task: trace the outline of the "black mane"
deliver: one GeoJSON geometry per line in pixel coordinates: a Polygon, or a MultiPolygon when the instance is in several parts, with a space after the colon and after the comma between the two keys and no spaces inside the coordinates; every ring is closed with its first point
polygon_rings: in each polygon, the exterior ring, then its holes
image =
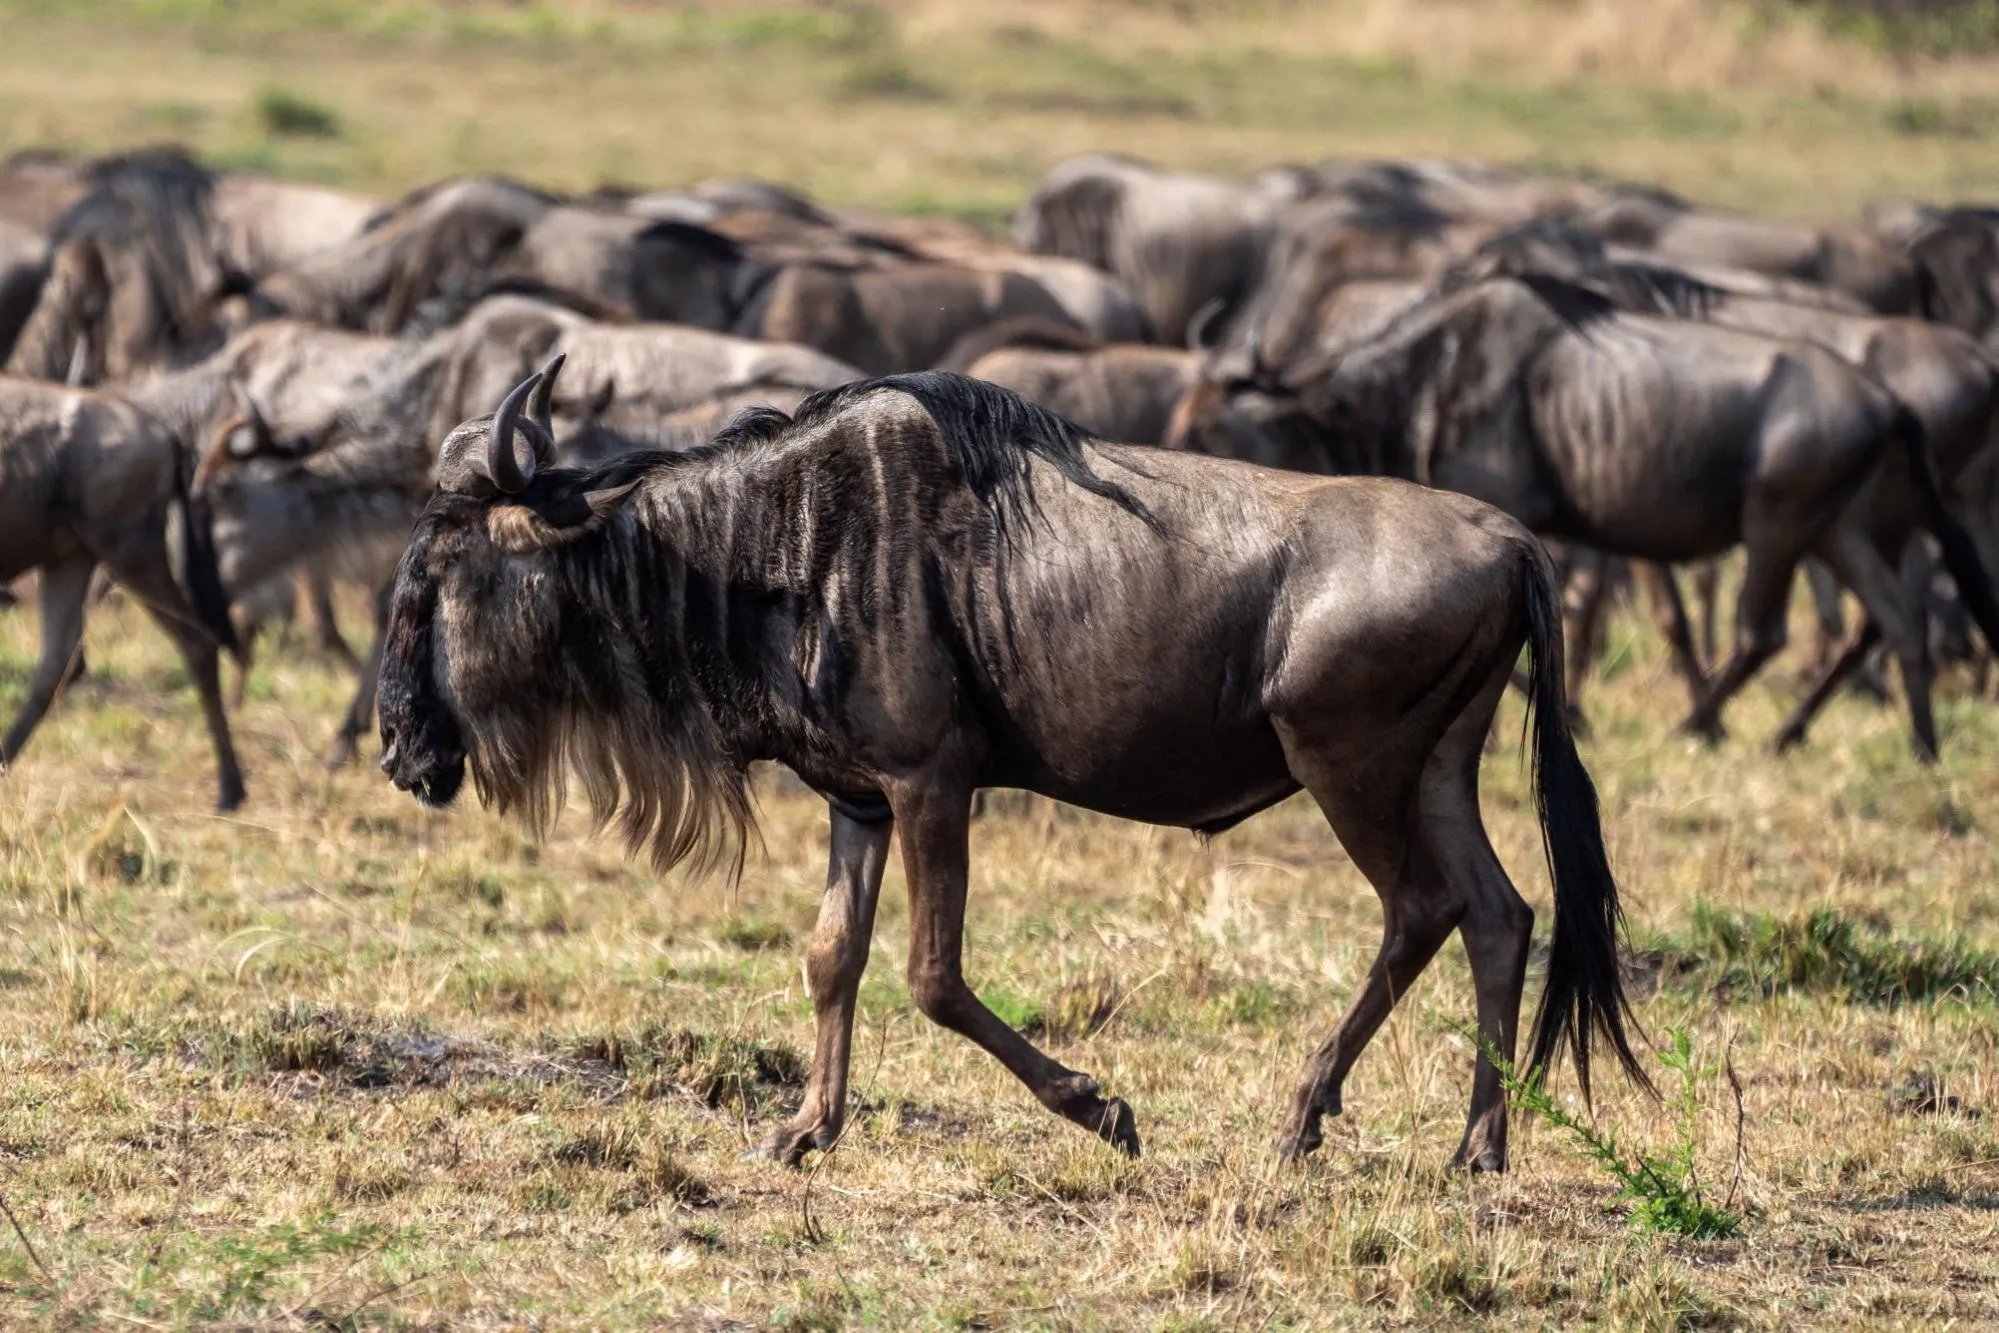
{"type": "Polygon", "coordinates": [[[1608,321],[1619,311],[1613,300],[1593,288],[1542,273],[1509,274],[1511,279],[1530,290],[1545,306],[1576,331],[1582,332],[1595,325],[1608,321]]]}
{"type": "Polygon", "coordinates": [[[1041,458],[1072,484],[1107,499],[1156,529],[1159,523],[1144,504],[1124,488],[1091,470],[1082,447],[1092,438],[1082,428],[1055,413],[1001,387],[946,371],[924,371],[856,381],[812,394],[792,416],[770,406],[747,408],[717,435],[705,453],[740,448],[771,440],[792,429],[809,429],[870,394],[890,389],[914,397],[935,420],[969,485],[1004,535],[1020,515],[1036,512],[1026,464],[1029,456],[1041,458]]]}

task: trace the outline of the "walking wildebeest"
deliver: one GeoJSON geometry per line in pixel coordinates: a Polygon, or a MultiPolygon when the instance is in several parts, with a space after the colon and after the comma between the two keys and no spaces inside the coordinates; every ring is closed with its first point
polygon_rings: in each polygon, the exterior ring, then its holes
{"type": "Polygon", "coordinates": [[[1926,758],[1937,752],[1923,627],[1868,528],[1868,482],[1886,465],[1906,467],[1962,587],[1982,582],[1976,554],[1941,504],[1922,423],[1873,377],[1815,344],[1780,340],[1696,322],[1622,314],[1602,295],[1549,277],[1490,278],[1415,306],[1366,347],[1291,368],[1280,383],[1231,386],[1198,383],[1176,414],[1172,443],[1332,473],[1399,476],[1479,496],[1541,533],[1616,554],[1668,564],[1705,559],[1741,544],[1746,555],[1733,654],[1688,715],[1686,730],[1715,739],[1726,703],[1785,643],[1785,604],[1794,571],[1805,554],[1819,555],[1859,597],[1897,656],[1906,682],[1914,746],[1926,758]]]}
{"type": "Polygon", "coordinates": [[[0,587],[33,568],[41,571],[42,655],[19,713],[0,742],[0,771],[10,767],[72,672],[79,652],[92,576],[99,567],[136,597],[177,646],[200,698],[219,769],[218,808],[232,810],[244,799],[244,784],[222,706],[217,646],[236,647],[226,605],[201,526],[190,518],[188,490],[194,463],[167,404],[13,378],[0,378],[0,587]]]}
{"type": "MultiPolygon", "coordinates": [[[[433,494],[397,571],[382,685],[382,766],[397,786],[436,806],[455,798],[468,767],[483,801],[545,826],[576,769],[595,809],[659,866],[739,862],[749,819],[748,764],[777,760],[829,800],[829,881],[807,963],[819,1034],[802,1109],[763,1149],[786,1164],[835,1143],[844,1116],[853,1012],[892,830],[900,829],[911,914],[910,993],[921,1011],[996,1056],[1046,1107],[1131,1153],[1140,1146],[1131,1109],[1037,1049],[981,1003],[961,973],[971,802],[982,786],[1015,787],[1118,816],[1215,834],[1305,789],[1383,900],[1381,952],[1342,1022],[1306,1064],[1280,1143],[1289,1155],[1313,1151],[1359,1051],[1455,927],[1465,936],[1483,1040],[1512,1057],[1532,919],[1481,828],[1476,779],[1484,740],[1523,643],[1532,655],[1536,791],[1555,888],[1555,935],[1530,1060],[1542,1067],[1567,1041],[1587,1089],[1592,1029],[1637,1079],[1615,949],[1619,912],[1591,783],[1565,726],[1558,599],[1547,557],[1523,526],[1483,503],[1390,480],[1314,478],[1181,454],[1093,443],[1074,425],[1001,389],[937,371],[860,382],[814,395],[797,413],[753,413],[702,451],[631,456],[592,470],[548,469],[553,365],[443,441],[433,494]]],[[[1458,1160],[1478,1170],[1504,1167],[1506,1105],[1498,1073],[1481,1052],[1458,1160]]]]}
{"type": "MultiPolygon", "coordinates": [[[[1447,285],[1462,286],[1497,273],[1541,273],[1588,287],[1627,312],[1696,320],[1757,334],[1817,343],[1873,375],[1921,423],[1945,505],[1975,546],[1985,571],[1998,567],[1999,544],[1980,505],[1952,493],[1955,480],[1989,451],[1999,403],[1999,371],[1969,334],[1913,318],[1859,314],[1717,287],[1669,266],[1614,257],[1597,239],[1555,219],[1544,219],[1493,238],[1454,270],[1447,285]]],[[[1934,500],[1921,492],[1922,478],[1893,459],[1868,482],[1856,513],[1886,566],[1898,567],[1915,532],[1929,524],[1934,500]]],[[[1857,665],[1847,653],[1780,730],[1778,746],[1797,744],[1836,680],[1857,665]]],[[[1702,672],[1683,624],[1668,635],[1681,666],[1697,693],[1702,672]]],[[[1923,627],[1929,562],[1921,560],[1907,583],[1909,613],[1923,627]]],[[[1973,604],[1974,617],[1999,630],[1999,614],[1987,604],[1973,604]]],[[[1703,620],[1711,625],[1713,613],[1711,600],[1703,604],[1703,620]]],[[[1964,593],[1976,603],[1981,588],[1975,585],[1964,593]]],[[[1960,548],[1955,554],[1959,564],[1971,558],[1960,548]]],[[[1676,605],[1670,582],[1662,586],[1676,605]]]]}

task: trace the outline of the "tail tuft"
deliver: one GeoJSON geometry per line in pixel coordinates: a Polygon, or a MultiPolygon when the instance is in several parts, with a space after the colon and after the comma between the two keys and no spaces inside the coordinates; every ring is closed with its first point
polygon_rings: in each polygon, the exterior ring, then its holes
{"type": "Polygon", "coordinates": [[[1635,1027],[1619,970],[1618,941],[1622,918],[1617,889],[1603,841],[1597,793],[1575,747],[1567,719],[1562,622],[1553,569],[1537,546],[1526,563],[1526,597],[1536,798],[1554,890],[1555,918],[1547,979],[1530,1044],[1530,1070],[1544,1069],[1558,1058],[1564,1045],[1572,1052],[1585,1101],[1590,1095],[1592,1033],[1607,1041],[1628,1078],[1648,1092],[1654,1091],[1630,1044],[1626,1026],[1635,1027]]]}

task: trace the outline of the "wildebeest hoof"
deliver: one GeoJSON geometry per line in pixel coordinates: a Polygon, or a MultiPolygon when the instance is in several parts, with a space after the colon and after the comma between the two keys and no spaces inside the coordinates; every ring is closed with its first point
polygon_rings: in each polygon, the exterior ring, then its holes
{"type": "Polygon", "coordinates": [[[322,767],[328,771],[336,771],[345,766],[355,757],[356,744],[353,738],[340,735],[333,743],[322,758],[322,767]]]}
{"type": "Polygon", "coordinates": [[[1452,1170],[1463,1171],[1473,1174],[1502,1173],[1506,1170],[1505,1154],[1500,1150],[1488,1147],[1475,1154],[1469,1154],[1462,1146],[1452,1158],[1449,1165],[1452,1170]]]}
{"type": "Polygon", "coordinates": [[[1141,1141],[1135,1127],[1135,1116],[1129,1105],[1121,1098],[1112,1098],[1102,1104],[1103,1109],[1096,1128],[1099,1135],[1114,1148],[1128,1157],[1136,1158],[1142,1155],[1141,1141]]]}
{"type": "Polygon", "coordinates": [[[1777,733],[1771,743],[1772,752],[1779,755],[1786,754],[1802,745],[1805,739],[1805,732],[1801,729],[1786,727],[1777,733]]]}
{"type": "Polygon", "coordinates": [[[240,808],[246,797],[245,788],[239,783],[224,785],[219,794],[216,808],[218,813],[225,814],[231,813],[240,808]]]}
{"type": "Polygon", "coordinates": [[[1680,733],[1697,739],[1710,746],[1717,745],[1727,739],[1727,731],[1719,720],[1704,721],[1696,718],[1688,718],[1679,728],[1680,733]]]}
{"type": "Polygon", "coordinates": [[[838,1138],[837,1132],[826,1126],[804,1128],[788,1124],[771,1133],[762,1144],[741,1154],[742,1161],[770,1161],[794,1170],[800,1168],[806,1155],[813,1150],[827,1150],[838,1138]]]}
{"type": "Polygon", "coordinates": [[[1279,1139],[1276,1145],[1276,1151],[1280,1160],[1289,1163],[1301,1161],[1322,1146],[1324,1136],[1315,1128],[1310,1130],[1285,1135],[1279,1139]]]}

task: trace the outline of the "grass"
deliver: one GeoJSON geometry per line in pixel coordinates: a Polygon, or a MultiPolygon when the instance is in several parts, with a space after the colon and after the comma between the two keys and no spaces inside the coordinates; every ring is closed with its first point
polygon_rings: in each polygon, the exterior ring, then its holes
{"type": "MultiPolygon", "coordinates": [[[[191,697],[159,688],[170,650],[116,597],[90,627],[92,678],[60,705],[1,790],[0,1194],[22,1231],[0,1223],[0,1324],[239,1324],[847,1327],[1159,1327],[1599,1323],[1644,1327],[1999,1320],[1999,1084],[1990,962],[1999,944],[1999,889],[1982,815],[1999,795],[1999,718],[1945,679],[1946,764],[1928,772],[1909,759],[1898,716],[1854,698],[1835,702],[1808,752],[1780,760],[1758,748],[1796,689],[1785,665],[1745,695],[1720,755],[1664,731],[1680,692],[1654,642],[1627,618],[1612,625],[1618,668],[1593,685],[1593,765],[1633,919],[1641,1025],[1686,1040],[1657,1042],[1647,1060],[1670,1094],[1656,1105],[1606,1079],[1590,1114],[1558,1074],[1549,1104],[1638,1162],[1696,1167],[1706,1207],[1723,1207],[1736,1127],[1721,1051],[1744,1084],[1739,1236],[1701,1239],[1631,1227],[1616,1178],[1524,1113],[1505,1178],[1447,1174],[1468,1090],[1472,996],[1466,965],[1449,949],[1369,1048],[1318,1158],[1287,1169],[1269,1151],[1296,1070],[1344,1005],[1379,936],[1376,904],[1305,803],[1292,801],[1213,844],[1034,803],[1008,803],[976,829],[969,971],[987,1000],[1137,1108],[1148,1156],[1129,1163],[1046,1115],[994,1062],[915,1015],[901,978],[903,892],[892,867],[855,1040],[853,1122],[837,1153],[807,1176],[737,1159],[797,1099],[812,1029],[800,960],[823,874],[823,808],[772,774],[758,782],[768,850],[737,889],[654,879],[571,821],[539,845],[478,810],[426,813],[363,768],[326,776],[314,757],[343,699],[344,679],[307,661],[275,656],[237,723],[253,799],[238,818],[209,813],[209,762],[191,697]]],[[[1495,844],[1545,918],[1546,890],[1510,700],[1484,786],[1495,844]]],[[[0,712],[18,701],[34,642],[32,615],[0,617],[0,712]]]]}
{"type": "Polygon", "coordinates": [[[443,7],[388,0],[237,4],[213,0],[0,0],[0,152],[53,145],[94,152],[161,138],[186,141],[222,163],[390,193],[451,172],[498,170],[581,191],[607,181],[651,186],[749,170],[789,182],[836,203],[950,213],[997,226],[1045,168],[1071,153],[1113,149],[1209,171],[1366,153],[1471,156],[1654,181],[1720,204],[1811,218],[1847,217],[1877,197],[1981,195],[1999,172],[1999,55],[1933,59],[1840,39],[1782,3],[1495,0],[1474,7],[1442,0],[1196,5],[1041,0],[999,7],[941,0],[820,6],[739,1],[668,7],[625,0],[466,1],[443,7]]]}
{"type": "MultiPolygon", "coordinates": [[[[1269,1153],[1298,1066],[1333,1025],[1379,939],[1379,908],[1308,804],[1292,801],[1211,844],[1031,802],[1005,802],[975,830],[968,970],[987,1001],[1137,1109],[1148,1156],[1128,1163],[1047,1116],[994,1062],[915,1015],[901,971],[907,909],[892,865],[854,1039],[854,1117],[838,1151],[805,1176],[737,1159],[796,1100],[812,1033],[801,963],[823,880],[824,807],[772,774],[758,780],[767,851],[736,889],[653,878],[572,820],[539,845],[474,807],[438,816],[395,794],[368,765],[326,776],[316,757],[347,696],[344,677],[282,654],[260,669],[236,726],[253,793],[239,817],[214,817],[207,743],[171,651],[121,598],[92,612],[89,665],[0,790],[0,1204],[0,1326],[1195,1328],[1584,1323],[1645,1327],[1999,1322],[1998,887],[1989,813],[1999,801],[1999,711],[1945,679],[1941,768],[1914,765],[1896,714],[1842,698],[1800,756],[1761,750],[1798,688],[1783,662],[1740,700],[1718,755],[1669,732],[1681,696],[1648,630],[1615,621],[1587,744],[1638,941],[1633,978],[1646,1031],[1686,1033],[1688,1061],[1664,1107],[1606,1083],[1589,1124],[1636,1161],[1694,1153],[1710,1190],[1734,1137],[1734,1101],[1712,1053],[1727,1051],[1745,1095],[1739,1238],[1683,1239],[1627,1226],[1614,1179],[1529,1115],[1514,1126],[1515,1171],[1496,1180],[1446,1174],[1468,1093],[1472,987],[1449,948],[1369,1048],[1316,1160],[1285,1169],[1269,1153]]],[[[1718,202],[1799,217],[1842,217],[1878,195],[1966,196],[1999,176],[1992,60],[1883,53],[1781,12],[1672,0],[1175,4],[648,5],[622,0],[432,6],[386,0],[0,0],[0,151],[53,143],[90,151],[172,136],[230,163],[389,192],[450,171],[506,169],[570,189],[756,171],[840,202],[1002,220],[1040,170],[1069,152],[1113,148],[1216,171],[1347,153],[1449,153],[1649,178],[1718,202]]],[[[1546,922],[1547,892],[1511,699],[1483,787],[1494,842],[1546,922]]],[[[36,650],[33,614],[0,611],[0,715],[18,706],[36,650]]],[[[1547,1088],[1562,1115],[1583,1115],[1561,1076],[1547,1088]]]]}
{"type": "MultiPolygon", "coordinates": [[[[1675,1124],[1664,1151],[1630,1153],[1620,1145],[1615,1128],[1599,1128],[1583,1115],[1565,1108],[1546,1087],[1545,1070],[1523,1077],[1501,1053],[1481,1041],[1482,1047],[1493,1060],[1513,1105],[1563,1130],[1618,1187],[1618,1200],[1630,1204],[1630,1222],[1645,1232],[1703,1240],[1729,1240],[1741,1233],[1743,1219],[1727,1207],[1733,1196],[1717,1205],[1699,1182],[1701,1083],[1712,1078],[1720,1067],[1699,1065],[1686,1030],[1675,1028],[1658,1054],[1658,1063],[1676,1077],[1678,1085],[1668,1100],[1675,1124]]],[[[1740,1087],[1731,1075],[1731,1088],[1739,1095],[1740,1087]]]]}

